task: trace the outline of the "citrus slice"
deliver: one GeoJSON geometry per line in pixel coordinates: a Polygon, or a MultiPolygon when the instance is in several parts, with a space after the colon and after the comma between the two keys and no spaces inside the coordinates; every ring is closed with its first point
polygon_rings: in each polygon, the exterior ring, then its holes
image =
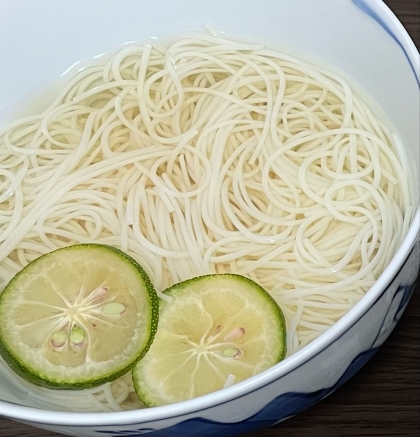
{"type": "Polygon", "coordinates": [[[145,271],[135,260],[119,250],[106,245],[90,244],[81,244],[57,250],[42,256],[30,263],[11,280],[0,296],[0,353],[14,371],[31,382],[44,387],[66,389],[82,389],[96,386],[115,379],[128,371],[145,354],[153,339],[158,323],[158,301],[156,293],[145,271]]]}
{"type": "Polygon", "coordinates": [[[272,366],[284,358],[286,352],[285,341],[285,321],[281,310],[276,303],[264,289],[250,279],[235,274],[218,274],[198,277],[175,285],[164,292],[168,297],[168,301],[160,301],[159,327],[151,348],[145,356],[133,369],[134,385],[138,396],[147,406],[158,406],[186,400],[210,393],[223,388],[227,385],[244,380],[272,366]]]}

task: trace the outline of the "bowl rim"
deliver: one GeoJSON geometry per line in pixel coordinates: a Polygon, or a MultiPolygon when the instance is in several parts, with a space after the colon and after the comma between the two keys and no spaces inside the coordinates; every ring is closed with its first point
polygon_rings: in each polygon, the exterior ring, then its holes
{"type": "MultiPolygon", "coordinates": [[[[99,426],[103,427],[128,424],[142,424],[155,421],[179,418],[190,415],[209,408],[217,407],[261,389],[276,380],[290,373],[323,351],[355,325],[370,309],[386,290],[402,269],[409,255],[420,235],[420,204],[416,210],[408,232],[401,245],[389,264],[373,286],[360,301],[329,329],[299,351],[267,370],[234,386],[190,400],[170,405],[145,409],[116,412],[81,413],[56,411],[25,406],[10,402],[0,400],[0,415],[10,418],[38,424],[79,427],[99,426]]],[[[404,26],[382,0],[351,0],[359,9],[361,4],[378,15],[376,19],[393,39],[394,38],[404,52],[419,83],[420,54],[404,26]]]]}

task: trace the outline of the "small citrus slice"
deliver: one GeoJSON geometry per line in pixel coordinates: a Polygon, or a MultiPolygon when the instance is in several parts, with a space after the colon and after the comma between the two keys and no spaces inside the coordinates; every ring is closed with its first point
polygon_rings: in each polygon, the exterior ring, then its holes
{"type": "Polygon", "coordinates": [[[0,296],[0,353],[14,371],[31,382],[44,387],[66,389],[82,389],[96,386],[115,379],[128,371],[145,354],[153,339],[158,323],[158,301],[156,293],[145,271],[135,260],[119,250],[109,246],[96,244],[81,244],[57,250],[37,258],[18,273],[9,283],[0,296]]]}
{"type": "Polygon", "coordinates": [[[223,388],[227,385],[244,380],[272,366],[284,358],[286,352],[285,341],[285,321],[281,310],[276,303],[264,289],[250,279],[235,274],[218,274],[198,277],[175,285],[164,292],[169,298],[160,303],[159,327],[152,346],[145,356],[133,369],[134,386],[140,399],[148,406],[158,406],[186,400],[210,393],[223,388]]]}

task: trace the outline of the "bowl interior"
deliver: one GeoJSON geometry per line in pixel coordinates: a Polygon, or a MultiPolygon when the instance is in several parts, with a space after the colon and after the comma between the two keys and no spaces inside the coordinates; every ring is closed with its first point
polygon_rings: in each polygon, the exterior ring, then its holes
{"type": "MultiPolygon", "coordinates": [[[[205,25],[222,31],[227,35],[244,39],[264,42],[268,46],[302,58],[341,74],[363,93],[367,92],[378,116],[391,121],[407,152],[407,165],[418,166],[411,171],[413,180],[412,185],[418,199],[419,161],[419,106],[418,79],[412,70],[419,67],[413,64],[414,54],[410,52],[408,37],[397,22],[384,27],[380,22],[390,21],[390,13],[380,0],[353,1],[319,0],[261,0],[257,2],[244,0],[209,0],[145,1],[127,0],[123,3],[109,0],[93,1],[54,2],[39,0],[35,2],[12,1],[0,3],[0,55],[2,62],[0,73],[0,126],[18,116],[36,111],[46,104],[54,87],[48,84],[55,81],[57,87],[57,78],[71,66],[80,61],[92,58],[127,41],[145,41],[154,36],[162,37],[180,34],[189,30],[203,31],[205,25]],[[26,95],[29,99],[20,103],[26,95]]],[[[27,405],[27,390],[24,384],[17,386],[9,377],[0,374],[0,399],[27,405]]]]}

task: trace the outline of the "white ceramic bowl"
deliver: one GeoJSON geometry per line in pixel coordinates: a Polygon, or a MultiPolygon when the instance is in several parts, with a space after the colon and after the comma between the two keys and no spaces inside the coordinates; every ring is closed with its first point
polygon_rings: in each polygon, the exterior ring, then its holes
{"type": "MultiPolygon", "coordinates": [[[[381,0],[200,0],[153,1],[75,0],[71,1],[43,0],[1,0],[0,5],[0,125],[13,113],[8,110],[25,95],[57,77],[78,60],[88,59],[121,43],[132,40],[144,40],[153,35],[175,35],[191,29],[201,30],[207,22],[233,34],[252,36],[284,50],[341,72],[369,92],[390,119],[403,140],[412,163],[419,163],[419,54],[403,27],[381,0]]],[[[18,404],[0,401],[0,414],[43,428],[75,436],[134,436],[148,434],[155,436],[226,436],[239,434],[283,420],[306,409],[338,388],[364,365],[390,334],[401,316],[412,292],[419,266],[419,209],[405,240],[391,263],[372,289],[351,311],[322,336],[294,355],[261,374],[227,389],[190,401],[168,406],[131,412],[87,414],[53,412],[24,406],[23,395],[18,404]]],[[[19,398],[19,390],[0,380],[0,399],[6,392],[19,398]]]]}

